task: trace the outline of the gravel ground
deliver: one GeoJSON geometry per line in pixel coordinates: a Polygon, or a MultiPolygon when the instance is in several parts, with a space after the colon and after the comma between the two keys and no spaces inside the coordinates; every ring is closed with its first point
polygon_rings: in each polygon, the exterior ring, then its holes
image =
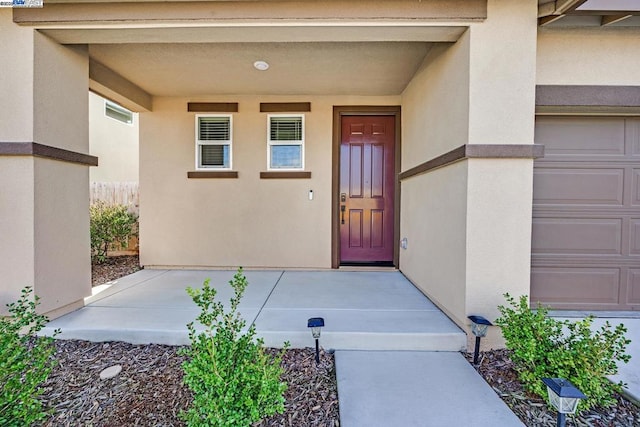
{"type": "MultiPolygon", "coordinates": [[[[523,388],[517,377],[517,373],[509,357],[509,350],[494,350],[486,352],[481,352],[478,371],[527,427],[551,427],[556,426],[556,420],[557,412],[549,411],[544,401],[536,396],[528,394],[523,388]]],[[[567,417],[567,426],[594,427],[640,427],[640,408],[620,396],[617,396],[618,405],[608,408],[597,409],[584,412],[578,417],[567,417]]],[[[472,363],[473,353],[466,353],[467,360],[472,363]]]]}
{"type": "Polygon", "coordinates": [[[100,285],[105,283],[133,273],[141,269],[139,263],[139,259],[138,255],[126,255],[124,256],[116,256],[107,258],[105,262],[100,264],[96,263],[92,263],[92,286],[100,285]]]}
{"type": "MultiPolygon", "coordinates": [[[[192,400],[190,392],[182,383],[182,370],[180,366],[184,358],[177,354],[179,347],[156,345],[133,345],[120,342],[98,343],[57,340],[56,345],[59,364],[52,372],[45,384],[43,398],[45,406],[52,409],[54,413],[42,426],[184,426],[178,417],[180,410],[185,409],[192,400]],[[117,364],[122,365],[122,372],[113,378],[101,380],[99,375],[102,370],[117,364]]],[[[320,366],[316,366],[313,351],[309,349],[287,351],[283,360],[284,372],[283,378],[288,384],[284,414],[274,416],[255,425],[261,427],[284,426],[317,426],[330,427],[339,426],[337,391],[333,355],[322,353],[320,366]]]]}

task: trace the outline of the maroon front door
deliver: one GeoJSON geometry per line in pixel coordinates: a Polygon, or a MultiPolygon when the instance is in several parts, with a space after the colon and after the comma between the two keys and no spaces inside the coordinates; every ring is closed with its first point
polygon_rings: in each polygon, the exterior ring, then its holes
{"type": "Polygon", "coordinates": [[[340,263],[393,263],[394,247],[394,230],[395,116],[380,116],[358,115],[356,116],[342,116],[340,152],[340,209],[339,213],[340,241],[340,263]]]}

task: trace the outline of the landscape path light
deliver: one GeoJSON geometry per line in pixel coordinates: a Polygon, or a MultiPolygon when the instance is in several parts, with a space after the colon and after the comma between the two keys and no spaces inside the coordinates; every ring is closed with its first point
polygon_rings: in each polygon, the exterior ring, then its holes
{"type": "Polygon", "coordinates": [[[542,378],[543,383],[547,386],[548,396],[552,406],[558,411],[557,422],[557,427],[565,427],[566,423],[566,413],[572,414],[576,411],[579,400],[588,398],[568,380],[561,378],[542,378]]]}
{"type": "Polygon", "coordinates": [[[316,360],[316,364],[319,364],[319,340],[321,333],[321,328],[325,326],[324,319],[320,317],[315,317],[317,318],[312,318],[308,319],[308,323],[307,327],[311,329],[312,335],[315,340],[316,360]]]}
{"type": "Polygon", "coordinates": [[[482,337],[486,336],[489,326],[493,326],[491,322],[482,316],[472,315],[467,317],[472,321],[472,332],[475,336],[475,343],[473,363],[475,365],[477,365],[480,345],[480,341],[482,337]]]}

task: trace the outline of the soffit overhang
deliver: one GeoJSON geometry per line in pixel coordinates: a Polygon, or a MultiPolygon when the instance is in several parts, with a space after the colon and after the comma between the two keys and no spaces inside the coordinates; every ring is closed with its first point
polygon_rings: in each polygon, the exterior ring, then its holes
{"type": "Polygon", "coordinates": [[[545,27],[640,27],[640,3],[636,0],[539,0],[539,26],[545,27]]]}

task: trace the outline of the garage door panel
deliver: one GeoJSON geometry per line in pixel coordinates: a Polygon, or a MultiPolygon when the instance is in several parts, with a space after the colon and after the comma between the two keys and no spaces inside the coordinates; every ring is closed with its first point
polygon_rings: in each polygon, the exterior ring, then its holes
{"type": "Polygon", "coordinates": [[[617,118],[606,118],[588,119],[575,117],[558,120],[554,118],[539,118],[536,122],[535,137],[536,143],[545,145],[545,157],[560,155],[583,156],[599,155],[618,156],[625,156],[625,123],[617,118]]]}
{"type": "Polygon", "coordinates": [[[539,300],[558,309],[618,310],[640,310],[640,118],[630,117],[537,117],[535,143],[545,145],[545,157],[534,161],[534,178],[531,293],[532,301],[539,300]]]}
{"type": "Polygon", "coordinates": [[[631,204],[635,206],[640,206],[640,169],[632,169],[632,173],[631,184],[632,188],[631,193],[632,195],[631,204]]]}
{"type": "Polygon", "coordinates": [[[628,299],[630,304],[640,304],[640,269],[630,269],[628,277],[629,282],[628,285],[629,294],[628,299]]]}
{"type": "MultiPolygon", "coordinates": [[[[640,256],[640,218],[636,218],[630,220],[630,253],[632,255],[640,256]]],[[[640,260],[637,261],[640,262],[640,260]]]]}
{"type": "Polygon", "coordinates": [[[532,293],[531,298],[532,302],[540,301],[546,303],[596,304],[617,304],[620,285],[620,269],[616,268],[549,268],[541,267],[532,269],[532,293]]]}
{"type": "Polygon", "coordinates": [[[602,169],[572,168],[550,168],[542,166],[537,168],[534,173],[534,204],[549,204],[612,205],[621,206],[624,202],[624,169],[620,168],[602,169]]]}
{"type": "Polygon", "coordinates": [[[626,137],[631,147],[631,152],[632,156],[636,157],[640,157],[640,118],[631,119],[630,118],[626,120],[626,128],[627,130],[626,137]]]}
{"type": "Polygon", "coordinates": [[[622,253],[622,227],[623,223],[621,219],[587,219],[565,218],[538,218],[533,220],[533,226],[532,253],[537,254],[597,254],[618,255],[622,253]]]}

